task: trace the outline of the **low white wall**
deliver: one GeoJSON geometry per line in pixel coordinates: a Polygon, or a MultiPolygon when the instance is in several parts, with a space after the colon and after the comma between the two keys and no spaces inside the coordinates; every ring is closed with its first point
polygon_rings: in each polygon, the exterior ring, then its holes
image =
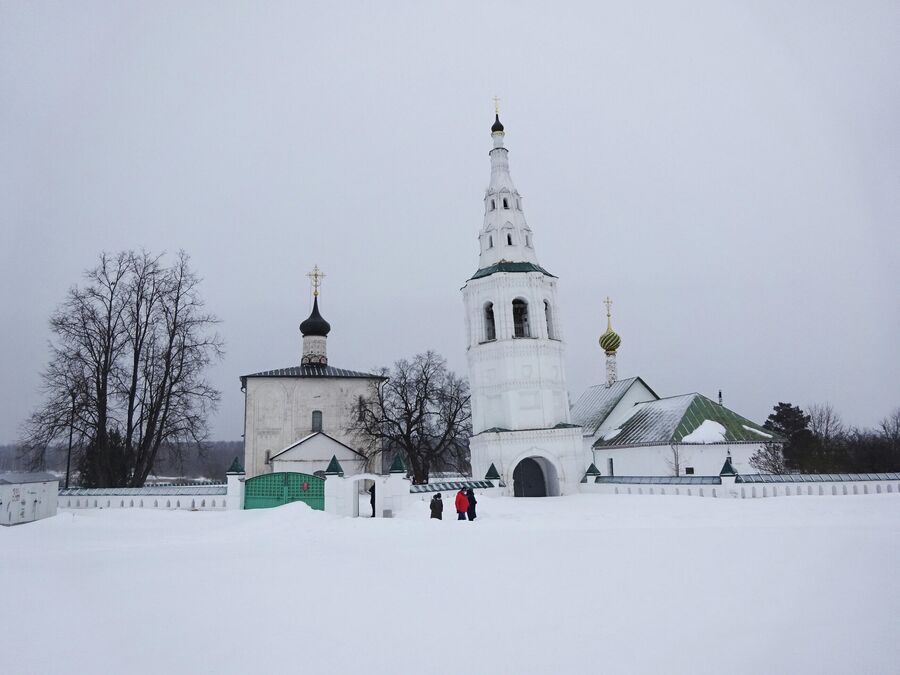
{"type": "Polygon", "coordinates": [[[66,509],[123,508],[140,508],[174,510],[192,510],[217,511],[229,508],[228,503],[229,499],[228,495],[144,495],[140,496],[119,494],[119,495],[85,496],[61,496],[58,500],[59,508],[66,509]]]}
{"type": "MultiPolygon", "coordinates": [[[[613,475],[622,476],[669,476],[673,474],[674,457],[671,445],[651,445],[619,448],[600,447],[592,450],[593,462],[603,476],[611,475],[609,471],[609,460],[613,459],[613,475]]],[[[702,476],[715,476],[721,471],[726,458],[730,452],[733,469],[738,473],[755,473],[756,471],[749,463],[751,456],[764,445],[760,443],[724,443],[720,444],[678,444],[680,475],[686,475],[686,468],[693,468],[693,475],[702,476]]],[[[586,450],[591,451],[590,442],[594,439],[586,438],[586,450]]]]}
{"type": "Polygon", "coordinates": [[[850,496],[855,495],[900,493],[900,482],[892,481],[799,482],[793,483],[735,483],[733,478],[723,478],[722,485],[629,484],[609,483],[585,483],[580,485],[581,493],[598,494],[666,495],[748,499],[791,496],[850,496]]]}

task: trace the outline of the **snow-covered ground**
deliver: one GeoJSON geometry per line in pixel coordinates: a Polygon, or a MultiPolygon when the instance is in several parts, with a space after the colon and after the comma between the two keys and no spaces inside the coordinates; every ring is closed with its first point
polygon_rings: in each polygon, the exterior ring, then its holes
{"type": "Polygon", "coordinates": [[[900,672],[900,495],[725,500],[682,497],[589,495],[546,499],[481,498],[477,522],[429,521],[427,502],[416,497],[394,520],[338,519],[297,504],[270,510],[190,513],[124,509],[70,512],[30,525],[0,529],[0,585],[4,620],[0,629],[0,672],[30,673],[259,673],[263,672],[378,673],[890,673],[900,672]]]}

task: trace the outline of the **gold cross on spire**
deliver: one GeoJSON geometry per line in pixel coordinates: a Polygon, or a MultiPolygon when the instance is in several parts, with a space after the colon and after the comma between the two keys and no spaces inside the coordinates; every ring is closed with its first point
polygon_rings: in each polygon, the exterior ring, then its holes
{"type": "Polygon", "coordinates": [[[310,277],[313,288],[313,293],[316,298],[319,294],[319,289],[321,285],[321,281],[326,275],[322,272],[320,270],[316,264],[312,271],[305,276],[310,277]]]}
{"type": "Polygon", "coordinates": [[[611,315],[611,307],[613,303],[613,302],[607,295],[607,298],[602,303],[606,305],[607,311],[607,317],[609,318],[611,315]]]}
{"type": "Polygon", "coordinates": [[[495,106],[495,114],[499,116],[499,108],[500,98],[494,95],[493,99],[495,106]]]}

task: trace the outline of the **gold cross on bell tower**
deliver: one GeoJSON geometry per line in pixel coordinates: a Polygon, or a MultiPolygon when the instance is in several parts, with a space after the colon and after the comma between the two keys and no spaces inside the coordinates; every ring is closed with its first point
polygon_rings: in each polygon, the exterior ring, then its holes
{"type": "Polygon", "coordinates": [[[611,307],[613,303],[613,302],[607,295],[607,298],[602,303],[606,305],[607,311],[607,317],[609,318],[611,315],[611,307]]]}
{"type": "Polygon", "coordinates": [[[499,116],[499,108],[500,98],[494,95],[493,99],[495,107],[495,114],[499,116]]]}
{"type": "Polygon", "coordinates": [[[326,275],[322,272],[320,270],[316,264],[312,271],[305,276],[310,277],[313,288],[313,293],[316,298],[319,294],[319,289],[321,285],[321,281],[326,275]]]}

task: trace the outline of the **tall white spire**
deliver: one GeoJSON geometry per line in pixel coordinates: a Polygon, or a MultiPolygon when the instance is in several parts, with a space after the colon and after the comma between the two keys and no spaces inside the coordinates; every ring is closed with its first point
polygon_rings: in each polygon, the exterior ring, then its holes
{"type": "Polygon", "coordinates": [[[495,121],[491,128],[493,147],[489,153],[491,165],[490,182],[484,196],[484,223],[479,236],[480,249],[479,268],[483,269],[501,261],[537,263],[534,247],[533,235],[526,221],[522,205],[522,199],[512,180],[509,170],[508,151],[504,145],[505,131],[497,110],[495,114],[495,121]]]}

